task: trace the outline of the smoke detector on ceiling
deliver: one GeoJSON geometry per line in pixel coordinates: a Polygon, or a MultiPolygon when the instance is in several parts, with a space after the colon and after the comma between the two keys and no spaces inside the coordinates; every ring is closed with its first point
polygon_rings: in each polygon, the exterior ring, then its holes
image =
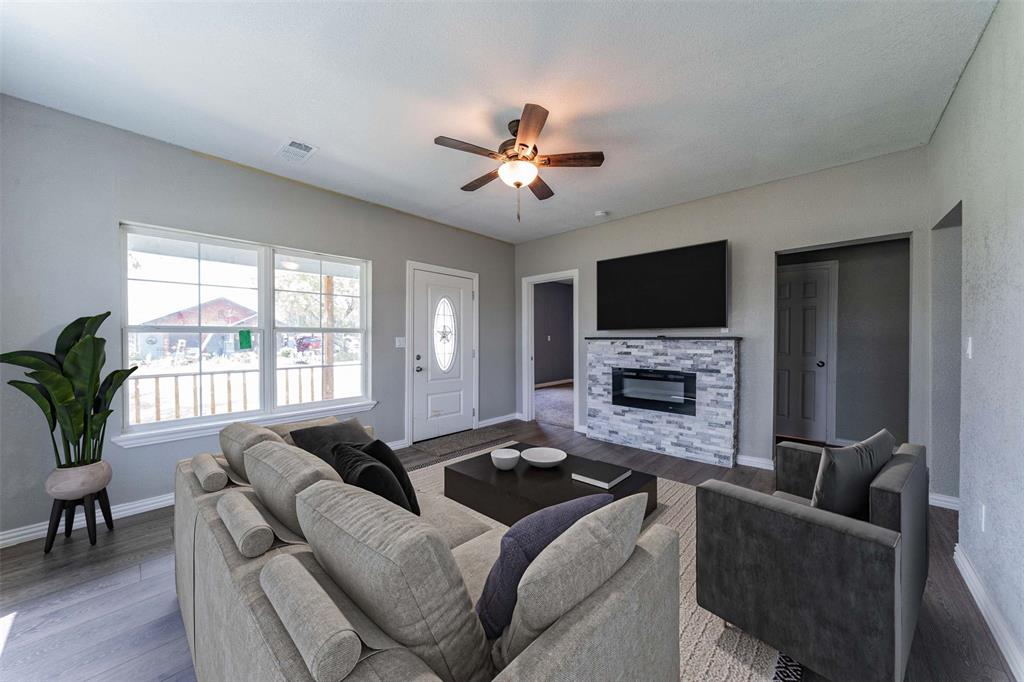
{"type": "Polygon", "coordinates": [[[318,148],[296,140],[291,140],[279,149],[277,156],[287,161],[294,163],[303,163],[316,152],[318,148]]]}

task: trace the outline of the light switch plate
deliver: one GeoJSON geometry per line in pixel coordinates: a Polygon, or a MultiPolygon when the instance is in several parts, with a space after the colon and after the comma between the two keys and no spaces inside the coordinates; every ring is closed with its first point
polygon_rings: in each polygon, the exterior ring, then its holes
{"type": "Polygon", "coordinates": [[[395,337],[395,347],[400,349],[406,347],[406,342],[405,337],[395,337]]]}

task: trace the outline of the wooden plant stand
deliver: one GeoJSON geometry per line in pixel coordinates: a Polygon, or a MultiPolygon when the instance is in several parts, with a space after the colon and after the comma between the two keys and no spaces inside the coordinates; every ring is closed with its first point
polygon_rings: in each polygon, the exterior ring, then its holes
{"type": "Polygon", "coordinates": [[[43,553],[50,553],[63,515],[65,524],[64,531],[65,537],[69,537],[72,532],[76,506],[83,506],[89,540],[91,545],[96,545],[96,524],[95,503],[98,502],[106,525],[109,531],[114,529],[112,514],[106,489],[103,488],[96,492],[74,500],[68,500],[54,499],[43,553]]]}

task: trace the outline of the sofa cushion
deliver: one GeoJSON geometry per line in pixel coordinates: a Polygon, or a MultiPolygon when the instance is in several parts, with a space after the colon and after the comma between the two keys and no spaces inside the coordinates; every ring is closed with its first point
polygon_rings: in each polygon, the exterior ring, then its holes
{"type": "Polygon", "coordinates": [[[352,418],[342,421],[337,421],[324,425],[293,429],[289,434],[295,445],[325,459],[334,445],[339,443],[362,444],[370,442],[372,438],[356,418],[352,418]]]}
{"type": "Polygon", "coordinates": [[[340,481],[339,475],[326,463],[302,449],[284,443],[265,441],[249,448],[245,453],[246,467],[252,486],[260,500],[274,516],[292,532],[302,533],[295,510],[296,496],[311,485],[322,480],[340,481]]]}
{"type": "Polygon", "coordinates": [[[407,498],[398,480],[389,468],[375,458],[352,446],[345,443],[337,443],[323,458],[335,469],[345,483],[356,486],[373,493],[408,511],[412,511],[407,498]]]}
{"type": "Polygon", "coordinates": [[[643,520],[647,495],[641,492],[603,507],[582,518],[548,545],[529,566],[519,583],[518,596],[511,623],[495,644],[495,657],[504,668],[552,624],[602,585],[622,567],[633,553],[643,520]]]}
{"type": "Polygon", "coordinates": [[[307,420],[280,424],[269,425],[268,428],[284,440],[288,444],[293,445],[295,444],[291,433],[296,430],[300,430],[309,428],[333,424],[338,422],[336,417],[331,416],[318,419],[307,420]]]}
{"type": "Polygon", "coordinates": [[[499,529],[494,529],[476,537],[452,549],[452,553],[471,599],[475,603],[479,600],[489,573],[500,555],[502,537],[506,531],[499,529]]]}
{"type": "Polygon", "coordinates": [[[260,583],[269,600],[303,659],[315,682],[340,682],[353,670],[359,661],[362,644],[355,629],[313,577],[293,555],[281,554],[270,560],[261,570],[260,583]]]}
{"type": "Polygon", "coordinates": [[[850,446],[841,448],[823,447],[811,506],[858,519],[867,520],[871,482],[886,463],[891,459],[895,446],[895,439],[887,430],[883,429],[868,439],[850,446]]]}
{"type": "Polygon", "coordinates": [[[604,493],[578,498],[544,508],[523,518],[511,526],[502,538],[500,555],[491,568],[480,597],[475,608],[488,639],[496,639],[510,623],[517,599],[517,592],[520,581],[532,561],[554,540],[584,516],[612,502],[615,498],[610,494],[604,493]]]}
{"type": "Polygon", "coordinates": [[[448,547],[453,549],[497,527],[505,529],[503,525],[496,522],[487,523],[476,516],[469,510],[458,503],[440,494],[424,494],[419,500],[421,511],[420,518],[434,527],[445,540],[448,547]]]}
{"type": "Polygon", "coordinates": [[[230,490],[219,498],[217,504],[218,514],[234,540],[238,550],[246,559],[262,555],[274,544],[274,532],[261,513],[245,495],[237,490],[230,490]]]}
{"type": "Polygon", "coordinates": [[[300,525],[316,557],[337,585],[387,634],[421,658],[440,678],[454,682],[489,679],[492,671],[483,630],[473,610],[466,587],[447,543],[430,524],[378,496],[345,483],[324,481],[312,485],[297,496],[297,509],[300,525]]]}
{"type": "Polygon", "coordinates": [[[228,425],[220,431],[219,438],[221,449],[230,466],[236,475],[240,476],[244,481],[248,481],[248,476],[245,469],[244,452],[250,447],[258,443],[267,441],[278,442],[283,442],[279,435],[265,427],[250,423],[242,422],[237,422],[228,425]]]}
{"type": "Polygon", "coordinates": [[[415,490],[405,468],[393,450],[383,441],[376,439],[359,446],[359,449],[378,460],[392,471],[408,501],[410,510],[418,516],[421,512],[415,490]]]}
{"type": "Polygon", "coordinates": [[[206,492],[215,492],[225,487],[228,481],[227,474],[214,457],[208,453],[202,453],[194,456],[191,461],[192,470],[202,489],[206,492]]]}

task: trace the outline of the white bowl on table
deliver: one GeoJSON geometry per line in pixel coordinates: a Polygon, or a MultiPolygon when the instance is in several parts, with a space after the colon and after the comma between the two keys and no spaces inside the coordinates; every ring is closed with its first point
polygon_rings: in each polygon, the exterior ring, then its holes
{"type": "Polygon", "coordinates": [[[566,459],[567,455],[565,451],[556,448],[544,447],[537,447],[524,450],[522,454],[523,459],[533,466],[539,468],[550,468],[556,466],[566,459]]]}
{"type": "Polygon", "coordinates": [[[498,449],[491,452],[491,457],[493,465],[500,470],[512,470],[517,464],[521,455],[518,450],[506,448],[498,449]]]}

